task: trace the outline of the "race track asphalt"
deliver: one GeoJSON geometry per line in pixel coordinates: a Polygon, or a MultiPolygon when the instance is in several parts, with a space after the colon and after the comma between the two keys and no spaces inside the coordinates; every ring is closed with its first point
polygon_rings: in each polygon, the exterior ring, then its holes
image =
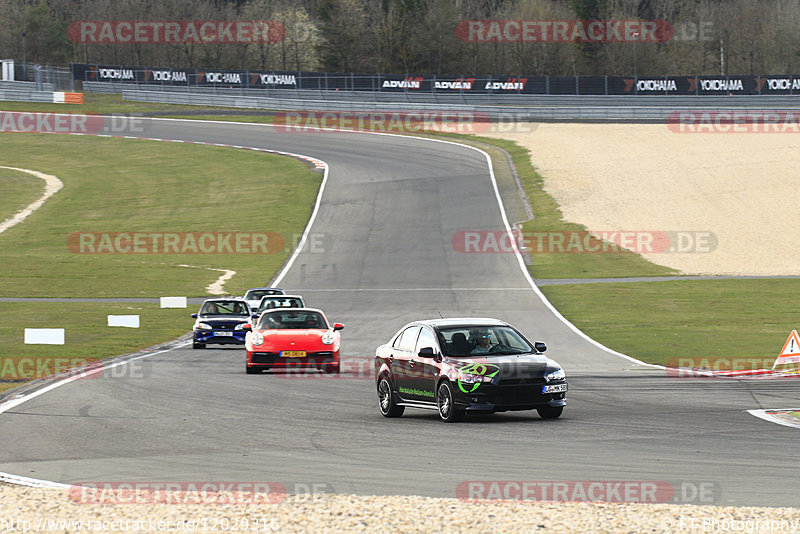
{"type": "Polygon", "coordinates": [[[504,229],[483,153],[463,146],[405,137],[354,133],[280,133],[264,125],[147,120],[144,136],[266,148],[314,156],[330,164],[328,180],[311,233],[322,236],[323,250],[301,251],[279,285],[305,296],[309,305],[324,309],[332,321],[343,322],[344,373],[338,378],[244,375],[243,349],[227,347],[196,350],[183,346],[139,360],[112,376],[72,381],[0,414],[0,472],[63,483],[103,481],[220,481],[281,482],[293,493],[312,487],[338,493],[397,494],[455,497],[458,484],[467,481],[668,481],[676,490],[673,503],[797,506],[800,489],[800,468],[793,457],[798,431],[749,416],[748,409],[796,406],[800,381],[679,379],[613,354],[581,337],[554,315],[530,287],[514,254],[459,252],[451,239],[459,231],[504,229]],[[473,315],[508,320],[533,339],[548,343],[548,355],[563,364],[571,384],[563,417],[547,422],[532,411],[470,417],[465,423],[446,425],[433,412],[409,410],[401,419],[387,420],[380,415],[371,370],[374,350],[409,320],[473,315]]]}

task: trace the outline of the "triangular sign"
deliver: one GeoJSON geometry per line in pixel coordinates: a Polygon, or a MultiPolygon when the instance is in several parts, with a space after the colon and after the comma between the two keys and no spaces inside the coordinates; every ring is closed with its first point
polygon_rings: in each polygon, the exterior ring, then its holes
{"type": "Polygon", "coordinates": [[[779,365],[791,363],[800,363],[800,337],[798,334],[797,330],[793,330],[790,335],[774,364],[773,369],[779,365]]]}

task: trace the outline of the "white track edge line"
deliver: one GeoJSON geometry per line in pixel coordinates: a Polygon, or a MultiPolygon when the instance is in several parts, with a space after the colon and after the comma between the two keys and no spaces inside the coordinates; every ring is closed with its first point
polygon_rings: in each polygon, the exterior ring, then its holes
{"type": "Polygon", "coordinates": [[[173,347],[155,352],[143,354],[108,364],[102,364],[97,367],[81,373],[61,379],[55,378],[53,383],[23,396],[11,399],[0,405],[0,414],[5,412],[56,388],[79,379],[83,379],[94,374],[141,359],[172,351],[183,346],[187,346],[190,342],[184,342],[173,347]]]}
{"type": "Polygon", "coordinates": [[[70,485],[45,480],[37,479],[10,474],[11,473],[0,472],[0,482],[11,484],[18,486],[23,486],[37,488],[60,489],[67,489],[71,487],[70,485]]]}
{"type": "Polygon", "coordinates": [[[763,409],[755,409],[751,410],[747,410],[748,413],[756,417],[772,423],[797,429],[800,428],[800,421],[796,424],[780,420],[771,415],[766,413],[767,410],[763,409]]]}

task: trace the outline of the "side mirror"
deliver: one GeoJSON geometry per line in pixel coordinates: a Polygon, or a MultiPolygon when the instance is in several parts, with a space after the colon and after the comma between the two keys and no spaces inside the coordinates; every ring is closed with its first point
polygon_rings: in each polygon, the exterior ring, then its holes
{"type": "Polygon", "coordinates": [[[334,323],[333,328],[334,331],[342,330],[344,327],[345,326],[341,323],[334,323]]]}
{"type": "Polygon", "coordinates": [[[545,352],[547,349],[547,345],[543,342],[537,341],[533,344],[537,352],[545,352]]]}
{"type": "Polygon", "coordinates": [[[435,354],[433,348],[429,347],[424,347],[418,352],[418,356],[420,357],[433,358],[435,354]]]}
{"type": "Polygon", "coordinates": [[[251,331],[252,329],[252,324],[248,323],[246,323],[242,325],[241,329],[247,331],[251,331]]]}
{"type": "Polygon", "coordinates": [[[197,317],[198,319],[198,315],[197,313],[193,313],[192,315],[191,313],[191,317],[196,319],[197,317]]]}

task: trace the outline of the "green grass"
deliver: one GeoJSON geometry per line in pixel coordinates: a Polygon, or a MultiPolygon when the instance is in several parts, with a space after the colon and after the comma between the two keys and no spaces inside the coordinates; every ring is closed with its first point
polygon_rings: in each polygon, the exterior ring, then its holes
{"type": "MultiPolygon", "coordinates": [[[[205,296],[207,286],[222,274],[209,268],[236,270],[237,274],[225,284],[226,291],[240,295],[249,287],[267,283],[284,263],[292,247],[292,237],[301,234],[311,213],[322,175],[309,169],[307,163],[288,157],[227,148],[135,140],[0,133],[0,165],[27,168],[59,176],[65,187],[22,223],[0,234],[0,297],[124,297],[205,296]],[[78,238],[70,248],[70,236],[93,233],[139,232],[180,233],[193,232],[239,232],[285,238],[278,248],[268,247],[269,253],[181,254],[81,253],[78,238]]],[[[80,358],[90,361],[133,351],[178,337],[191,329],[190,309],[161,309],[152,304],[58,303],[22,303],[0,302],[0,360],[17,357],[46,358],[80,358]],[[24,327],[65,327],[67,344],[60,346],[23,344],[24,327]],[[140,314],[140,329],[106,327],[108,314],[123,315],[140,314]]],[[[4,192],[0,210],[14,212],[42,193],[38,180],[20,173],[2,172],[0,182],[4,192]]],[[[0,391],[19,385],[0,378],[0,391]]]]}
{"type": "Polygon", "coordinates": [[[0,296],[55,297],[155,297],[169,295],[199,296],[222,273],[208,269],[230,269],[238,272],[225,286],[232,294],[240,294],[250,286],[267,283],[287,258],[293,235],[301,233],[310,215],[322,175],[311,171],[305,162],[287,157],[227,148],[150,141],[28,134],[0,134],[0,164],[28,168],[56,175],[64,182],[64,188],[21,224],[5,232],[0,239],[0,257],[4,258],[0,278],[0,296]],[[121,232],[238,232],[266,234],[268,238],[285,238],[279,252],[266,254],[189,254],[79,253],[80,234],[121,232]]]}
{"type": "Polygon", "coordinates": [[[542,286],[541,290],[558,310],[583,331],[597,341],[620,352],[651,363],[665,364],[675,358],[764,358],[774,362],[792,329],[798,328],[798,314],[796,296],[800,290],[800,279],[728,279],[724,280],[687,280],[663,282],[614,283],[542,286]]]}
{"type": "Polygon", "coordinates": [[[190,315],[194,309],[160,309],[158,304],[138,304],[35,302],[5,302],[0,305],[0,392],[19,385],[18,380],[29,368],[20,363],[19,358],[49,361],[53,365],[53,359],[73,359],[87,363],[112,356],[133,351],[174,339],[187,331],[191,322],[190,315]],[[24,328],[65,328],[65,345],[49,345],[23,344],[24,328]],[[107,315],[140,315],[140,328],[107,327],[107,315]]]}
{"type": "Polygon", "coordinates": [[[26,173],[5,169],[0,169],[0,191],[2,191],[2,195],[0,195],[0,222],[12,216],[27,206],[41,196],[44,191],[44,181],[36,177],[26,173]]]}

